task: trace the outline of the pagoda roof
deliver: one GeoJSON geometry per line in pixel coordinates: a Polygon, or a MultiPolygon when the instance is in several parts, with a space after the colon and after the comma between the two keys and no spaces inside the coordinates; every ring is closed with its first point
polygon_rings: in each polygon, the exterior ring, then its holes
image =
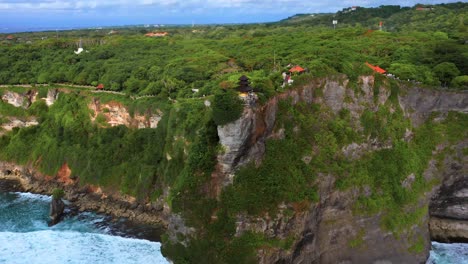
{"type": "Polygon", "coordinates": [[[305,69],[298,65],[295,66],[288,71],[292,73],[295,72],[304,72],[305,70],[305,69]]]}
{"type": "Polygon", "coordinates": [[[367,62],[366,61],[366,65],[374,71],[378,73],[383,74],[387,72],[387,71],[383,69],[378,66],[375,66],[367,62]]]}
{"type": "Polygon", "coordinates": [[[242,75],[239,79],[241,81],[246,81],[250,79],[246,76],[246,75],[242,75]]]}

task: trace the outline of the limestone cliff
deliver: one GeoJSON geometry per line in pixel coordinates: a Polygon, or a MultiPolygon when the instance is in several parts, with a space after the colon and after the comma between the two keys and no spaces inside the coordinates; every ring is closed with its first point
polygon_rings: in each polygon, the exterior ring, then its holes
{"type": "MultiPolygon", "coordinates": [[[[38,92],[34,90],[30,90],[24,93],[18,93],[9,91],[5,91],[1,98],[3,102],[19,108],[28,109],[37,99],[38,92]]],[[[20,128],[33,126],[38,125],[38,121],[36,117],[32,116],[24,117],[8,116],[4,116],[0,115],[0,136],[10,131],[14,128],[20,128]]]]}
{"type": "MultiPolygon", "coordinates": [[[[319,174],[318,181],[319,202],[311,204],[307,210],[290,215],[283,213],[288,209],[293,210],[293,204],[281,204],[277,215],[264,215],[256,217],[242,214],[238,215],[236,225],[236,237],[250,231],[265,234],[270,238],[283,239],[292,236],[297,238],[289,250],[265,248],[258,251],[258,259],[260,263],[424,263],[427,258],[430,247],[430,234],[428,229],[429,215],[425,214],[418,225],[413,226],[397,236],[392,232],[382,228],[381,215],[362,215],[353,213],[353,206],[360,195],[365,195],[369,190],[357,188],[340,190],[335,187],[337,175],[319,174]],[[410,250],[418,239],[421,248],[417,250],[410,250]]],[[[357,130],[363,129],[360,119],[365,110],[376,111],[390,100],[391,92],[389,85],[375,86],[373,76],[362,76],[359,81],[357,89],[349,87],[347,78],[339,78],[318,80],[275,97],[261,107],[247,108],[239,120],[218,128],[218,134],[224,152],[217,157],[220,167],[214,176],[221,179],[213,189],[232,184],[237,169],[250,161],[261,163],[265,150],[265,141],[270,138],[282,138],[284,131],[277,127],[278,105],[279,100],[291,100],[292,104],[303,103],[309,104],[314,103],[323,104],[336,114],[345,109],[349,111],[353,119],[357,130]]],[[[436,179],[443,182],[441,189],[437,193],[437,184],[432,191],[421,196],[417,206],[406,210],[416,210],[418,206],[427,206],[432,195],[433,199],[430,208],[432,238],[449,241],[458,240],[462,237],[466,238],[467,227],[466,178],[466,155],[461,154],[463,147],[457,147],[457,153],[461,161],[453,163],[453,159],[445,160],[447,165],[440,168],[429,167],[424,174],[427,179],[436,179]]],[[[414,127],[421,125],[433,113],[438,113],[443,120],[450,111],[468,113],[468,94],[401,86],[397,99],[399,105],[414,127]]],[[[342,149],[348,158],[358,159],[363,153],[391,147],[391,142],[384,142],[368,138],[368,142],[351,144],[342,149]]],[[[410,174],[402,184],[406,188],[410,188],[415,176],[410,174]]],[[[407,130],[405,140],[411,140],[412,131],[407,130]]],[[[390,111],[396,111],[398,106],[392,106],[390,111]]],[[[305,163],[309,157],[304,157],[305,163]]]]}
{"type": "MultiPolygon", "coordinates": [[[[34,126],[39,124],[36,118],[34,117],[20,118],[12,117],[8,117],[6,118],[7,122],[2,123],[0,126],[3,130],[7,132],[12,130],[14,128],[18,128],[34,126]]],[[[0,129],[0,133],[1,135],[1,131],[0,129]]]]}
{"type": "Polygon", "coordinates": [[[89,104],[89,108],[93,111],[92,120],[95,121],[98,116],[101,115],[105,118],[105,121],[108,125],[113,126],[123,125],[128,127],[139,128],[156,128],[158,124],[162,117],[162,113],[159,109],[156,113],[146,113],[144,114],[136,113],[132,116],[127,108],[123,104],[116,102],[101,103],[98,98],[94,98],[92,102],[89,104]]]}
{"type": "Polygon", "coordinates": [[[102,188],[87,184],[81,184],[77,178],[71,176],[71,171],[66,162],[56,175],[50,176],[39,172],[32,166],[28,166],[18,165],[14,163],[0,161],[0,181],[11,182],[12,187],[6,191],[23,191],[51,195],[56,188],[65,190],[65,198],[73,203],[79,210],[86,211],[93,211],[117,217],[124,217],[139,223],[165,226],[168,222],[168,217],[167,207],[165,210],[161,201],[143,203],[136,198],[113,191],[102,192],[102,188]]]}
{"type": "Polygon", "coordinates": [[[429,224],[430,226],[431,237],[435,240],[443,242],[459,242],[468,243],[468,156],[465,154],[468,147],[468,139],[451,148],[452,154],[443,160],[445,169],[442,174],[443,179],[442,184],[433,196],[431,200],[429,213],[431,217],[429,224]]]}
{"type": "MultiPolygon", "coordinates": [[[[283,92],[262,103],[247,106],[238,120],[216,128],[211,119],[209,99],[174,102],[171,111],[166,112],[167,126],[160,111],[131,114],[130,107],[116,101],[86,100],[82,105],[86,110],[84,116],[89,117],[103,130],[113,126],[123,125],[132,128],[159,128],[153,131],[133,129],[138,132],[161,132],[151,136],[151,149],[160,148],[150,161],[150,166],[159,166],[147,181],[140,182],[142,189],[154,191],[154,199],[133,197],[121,194],[114,186],[97,186],[80,182],[80,175],[72,171],[68,160],[57,165],[57,175],[45,175],[35,171],[42,158],[20,166],[10,162],[0,162],[0,178],[19,178],[27,191],[50,193],[55,187],[63,188],[69,200],[82,209],[121,216],[147,223],[163,223],[167,228],[167,244],[175,242],[174,256],[180,255],[184,248],[197,251],[210,249],[210,257],[198,256],[211,262],[222,263],[219,252],[236,243],[246,235],[261,235],[245,245],[255,249],[255,260],[260,263],[423,263],[427,259],[431,238],[443,241],[466,241],[466,208],[467,142],[450,131],[444,131],[448,135],[432,133],[436,128],[424,124],[438,124],[451,119],[452,112],[468,114],[468,94],[395,85],[382,77],[362,76],[356,81],[350,81],[344,76],[313,79],[306,84],[283,92]],[[337,138],[327,142],[337,147],[320,165],[332,167],[337,160],[365,166],[373,153],[390,153],[399,144],[410,144],[421,139],[419,127],[429,131],[428,135],[439,135],[445,139],[430,148],[427,159],[421,159],[424,169],[413,173],[413,163],[405,174],[389,180],[400,189],[417,193],[417,199],[399,208],[402,218],[407,214],[416,216],[406,226],[393,228],[383,209],[361,210],[357,205],[360,201],[385,195],[383,188],[370,185],[372,174],[358,182],[348,179],[355,167],[338,170],[311,171],[304,167],[316,166],[317,159],[327,146],[317,144],[323,140],[321,133],[333,129],[335,134],[356,134],[350,140],[337,144],[337,138]],[[295,197],[297,187],[309,188],[311,194],[302,199],[274,203],[274,210],[259,209],[253,213],[247,210],[229,211],[230,201],[222,200],[236,183],[241,170],[246,167],[254,171],[262,166],[271,151],[268,143],[300,139],[302,129],[310,134],[310,141],[296,148],[309,148],[295,157],[309,176],[302,186],[293,185],[289,193],[295,197]],[[319,122],[329,122],[335,126],[321,128],[319,122]],[[428,189],[421,189],[420,181],[427,182],[428,189]],[[197,207],[196,216],[190,215],[192,207],[197,207]],[[219,236],[211,230],[227,233],[219,236]],[[224,228],[223,224],[232,225],[232,229],[224,228]],[[387,130],[400,129],[396,132],[387,130]]],[[[262,184],[271,184],[273,189],[297,175],[282,174],[279,182],[259,181],[251,189],[262,200],[262,184]]],[[[58,90],[49,91],[46,102],[50,106],[58,97],[58,90]]],[[[409,149],[387,160],[384,154],[381,163],[405,163],[397,156],[409,149]]],[[[22,106],[15,95],[9,95],[6,100],[22,106]]],[[[276,158],[293,154],[281,149],[276,158]]],[[[24,119],[24,126],[34,124],[32,119],[24,119]]],[[[248,193],[234,193],[230,200],[248,193]]],[[[466,135],[466,127],[458,127],[462,135],[466,135]]],[[[10,126],[3,119],[3,125],[10,127],[23,125],[18,123],[10,126]]],[[[379,206],[386,207],[380,200],[379,206]]]]}
{"type": "Polygon", "coordinates": [[[16,107],[28,108],[31,104],[35,102],[38,94],[38,92],[34,90],[31,90],[23,94],[15,93],[16,92],[7,91],[3,94],[2,99],[4,101],[16,107]]]}

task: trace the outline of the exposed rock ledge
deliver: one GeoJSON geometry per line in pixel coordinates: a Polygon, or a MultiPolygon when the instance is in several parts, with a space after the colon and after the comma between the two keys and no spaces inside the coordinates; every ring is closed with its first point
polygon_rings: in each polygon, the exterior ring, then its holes
{"type": "Polygon", "coordinates": [[[431,233],[431,238],[436,241],[453,243],[456,242],[464,243],[468,243],[468,221],[463,221],[451,219],[444,219],[436,217],[431,217],[429,224],[429,226],[431,233]]]}
{"type": "MultiPolygon", "coordinates": [[[[422,217],[420,224],[412,226],[406,233],[396,236],[380,228],[380,215],[364,216],[353,214],[352,207],[359,194],[368,195],[368,188],[341,191],[334,188],[334,176],[318,174],[319,202],[310,206],[309,211],[291,216],[282,213],[283,208],[278,208],[278,215],[268,215],[258,218],[241,215],[237,216],[236,231],[237,236],[249,231],[266,234],[270,238],[284,239],[289,236],[295,236],[296,240],[290,250],[262,249],[257,252],[259,263],[424,263],[429,255],[430,245],[429,214],[422,217]],[[421,252],[413,253],[408,250],[419,239],[423,240],[421,252]]],[[[272,98],[262,106],[246,108],[239,119],[229,124],[218,127],[218,135],[224,151],[218,155],[218,166],[212,175],[211,188],[216,196],[221,193],[222,188],[232,183],[234,172],[248,162],[261,163],[265,149],[265,143],[268,138],[284,138],[284,131],[279,127],[275,130],[275,126],[279,100],[290,100],[293,105],[299,102],[307,104],[316,103],[323,104],[336,113],[344,109],[348,109],[357,130],[362,129],[360,118],[365,109],[375,111],[390,99],[390,86],[380,85],[378,95],[374,94],[374,78],[370,76],[361,76],[359,82],[359,90],[347,88],[347,82],[345,78],[317,80],[297,89],[292,89],[272,98]],[[315,90],[319,90],[324,96],[314,96],[315,90]]],[[[411,87],[400,87],[398,102],[405,115],[410,118],[412,125],[416,127],[424,122],[436,111],[442,117],[451,111],[468,113],[468,94],[415,88],[411,87]]],[[[452,234],[448,242],[466,232],[456,231],[467,226],[455,222],[453,217],[447,214],[460,209],[459,199],[452,207],[446,207],[447,197],[435,186],[433,190],[421,196],[418,206],[426,206],[432,197],[432,204],[428,212],[433,220],[431,234],[436,236],[445,230],[451,230],[445,234],[452,234]],[[439,215],[434,205],[441,201],[439,215]]],[[[462,179],[466,183],[467,168],[468,160],[462,152],[468,145],[466,141],[456,146],[456,157],[447,157],[443,165],[438,167],[434,156],[430,166],[423,175],[427,180],[440,182],[444,185],[456,186],[454,179],[462,179]]],[[[359,158],[363,153],[389,147],[385,142],[369,142],[353,144],[341,150],[349,158],[359,158]]],[[[408,175],[401,185],[410,188],[414,179],[414,175],[408,175]]],[[[410,141],[413,133],[408,130],[405,134],[405,140],[410,141]]],[[[456,192],[459,196],[468,193],[467,187],[456,192]]],[[[287,208],[295,205],[281,205],[287,208]]],[[[405,208],[412,211],[416,208],[405,208]]],[[[440,151],[446,147],[441,146],[440,151]]],[[[461,211],[468,212],[466,208],[461,211]]]]}
{"type": "Polygon", "coordinates": [[[468,138],[451,149],[452,153],[444,162],[445,171],[443,176],[443,180],[442,184],[431,200],[429,211],[431,217],[430,224],[431,239],[442,242],[459,242],[468,243],[468,157],[463,152],[468,148],[468,138]]]}
{"type": "Polygon", "coordinates": [[[102,103],[98,98],[94,98],[94,100],[90,103],[88,107],[93,111],[92,118],[93,122],[100,115],[104,116],[107,124],[114,126],[123,125],[127,127],[132,127],[140,129],[145,128],[157,128],[159,122],[162,118],[163,113],[160,109],[156,110],[156,113],[152,113],[148,112],[143,114],[135,113],[133,117],[132,116],[127,108],[121,103],[112,101],[107,103],[102,103]]]}
{"type": "Polygon", "coordinates": [[[54,188],[61,188],[65,190],[65,199],[69,200],[81,211],[93,211],[115,217],[124,217],[136,223],[155,225],[166,227],[168,222],[168,208],[161,203],[157,202],[151,203],[140,203],[134,198],[116,194],[104,193],[100,188],[96,188],[92,186],[81,186],[77,181],[71,180],[67,176],[60,175],[56,178],[40,174],[30,167],[17,165],[12,163],[4,162],[0,162],[0,180],[17,181],[21,184],[8,184],[11,188],[7,191],[14,191],[13,188],[17,191],[23,191],[41,194],[51,194],[54,188]]]}
{"type": "Polygon", "coordinates": [[[18,127],[18,128],[34,126],[38,125],[39,123],[36,117],[30,117],[24,120],[21,120],[17,118],[9,117],[10,118],[6,118],[10,121],[3,124],[1,124],[0,128],[1,128],[6,131],[10,131],[14,129],[12,128],[18,127]]]}

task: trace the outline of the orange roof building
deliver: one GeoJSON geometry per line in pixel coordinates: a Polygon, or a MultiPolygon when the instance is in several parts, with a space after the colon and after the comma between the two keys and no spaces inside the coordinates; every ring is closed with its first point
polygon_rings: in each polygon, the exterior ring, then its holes
{"type": "Polygon", "coordinates": [[[153,32],[145,34],[145,36],[150,37],[164,37],[170,34],[167,32],[153,32]]]}
{"type": "Polygon", "coordinates": [[[366,61],[366,65],[370,68],[375,72],[382,74],[386,73],[387,71],[383,69],[378,66],[375,66],[367,62],[366,61]]]}
{"type": "Polygon", "coordinates": [[[294,73],[294,72],[301,73],[305,71],[305,69],[298,65],[297,65],[293,67],[289,70],[289,72],[294,73]]]}
{"type": "Polygon", "coordinates": [[[103,90],[104,88],[104,84],[100,84],[95,88],[98,90],[103,90]]]}

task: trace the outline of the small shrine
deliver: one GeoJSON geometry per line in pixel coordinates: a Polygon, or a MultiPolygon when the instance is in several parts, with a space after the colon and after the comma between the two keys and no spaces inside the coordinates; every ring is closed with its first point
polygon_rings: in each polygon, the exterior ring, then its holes
{"type": "Polygon", "coordinates": [[[239,92],[244,93],[249,93],[253,91],[253,89],[250,85],[250,82],[247,76],[243,75],[239,78],[239,85],[237,89],[239,92]]]}
{"type": "Polygon", "coordinates": [[[240,92],[239,97],[240,98],[244,101],[244,104],[250,107],[255,107],[258,99],[257,95],[253,92],[254,89],[250,86],[250,82],[248,77],[244,75],[239,78],[239,85],[237,89],[240,92]]]}

